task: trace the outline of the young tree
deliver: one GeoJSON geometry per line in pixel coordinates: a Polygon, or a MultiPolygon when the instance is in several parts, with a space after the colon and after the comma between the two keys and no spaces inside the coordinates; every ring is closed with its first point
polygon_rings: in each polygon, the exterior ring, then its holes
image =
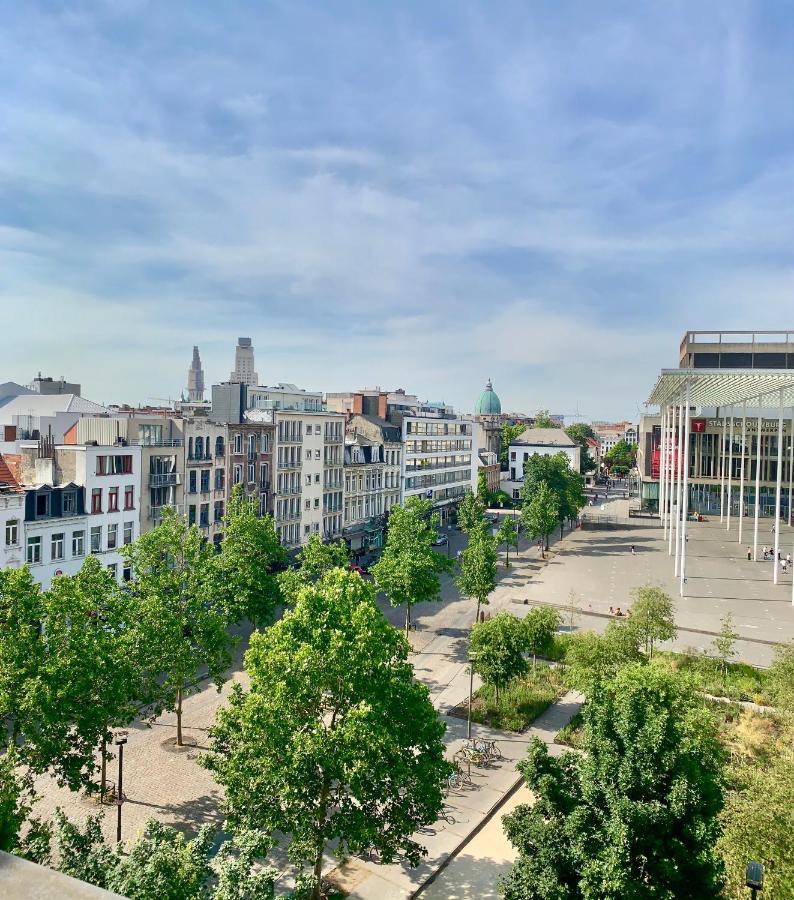
{"type": "Polygon", "coordinates": [[[591,632],[581,633],[569,646],[566,653],[566,680],[571,686],[590,696],[599,684],[613,679],[619,671],[627,666],[645,661],[639,650],[637,633],[627,625],[628,624],[611,621],[602,635],[591,632]]]}
{"type": "Polygon", "coordinates": [[[265,632],[254,634],[245,660],[252,687],[246,692],[235,684],[228,707],[221,709],[211,732],[213,752],[202,760],[224,788],[228,827],[261,833],[262,851],[277,841],[277,832],[286,835],[289,856],[297,865],[310,864],[316,880],[312,897],[318,900],[323,855],[331,838],[337,839],[339,856],[354,855],[374,846],[388,863],[401,854],[416,866],[423,850],[411,837],[416,829],[435,821],[443,801],[443,790],[450,767],[444,759],[443,730],[424,685],[417,682],[407,661],[408,643],[386,620],[376,605],[374,587],[353,573],[337,570],[327,573],[319,583],[302,587],[292,609],[265,632]]]}
{"type": "Polygon", "coordinates": [[[567,455],[561,452],[552,456],[532,455],[525,464],[525,475],[521,493],[523,507],[527,507],[540,489],[540,485],[545,483],[555,498],[562,537],[564,522],[575,520],[585,503],[584,488],[584,480],[580,474],[571,470],[567,455]]]}
{"type": "Polygon", "coordinates": [[[538,411],[534,418],[534,428],[556,428],[560,426],[551,419],[548,409],[543,409],[538,411]]]}
{"type": "Polygon", "coordinates": [[[637,448],[635,444],[630,444],[624,440],[620,440],[608,452],[604,457],[604,462],[610,470],[618,468],[627,471],[635,465],[637,448]]]}
{"type": "Polygon", "coordinates": [[[478,472],[477,483],[477,488],[476,495],[485,508],[487,508],[489,504],[489,496],[491,492],[488,490],[486,473],[484,468],[480,468],[478,472]]]}
{"type": "Polygon", "coordinates": [[[506,833],[520,855],[501,889],[506,900],[537,898],[580,900],[638,898],[701,898],[718,896],[721,882],[721,864],[713,848],[720,829],[717,819],[722,803],[721,782],[722,756],[713,721],[690,687],[671,672],[651,666],[636,666],[620,671],[613,680],[599,684],[585,707],[583,753],[551,758],[545,745],[536,738],[519,768],[536,799],[533,806],[521,806],[504,819],[506,833]]]}
{"type": "Polygon", "coordinates": [[[509,568],[509,551],[511,546],[515,547],[517,553],[519,536],[515,517],[511,514],[503,517],[498,528],[496,535],[496,540],[497,544],[503,544],[506,549],[506,555],[505,566],[509,568]]]}
{"type": "Polygon", "coordinates": [[[561,618],[555,609],[549,607],[536,607],[530,611],[523,621],[524,642],[527,649],[533,656],[533,673],[536,668],[536,658],[538,654],[548,654],[553,647],[555,634],[561,623],[561,618]]]}
{"type": "Polygon", "coordinates": [[[558,500],[547,483],[541,482],[531,498],[522,506],[521,513],[522,524],[532,540],[541,536],[545,550],[549,548],[549,537],[559,519],[559,509],[558,500]]]}
{"type": "Polygon", "coordinates": [[[500,464],[502,470],[507,470],[509,467],[508,461],[509,447],[511,443],[519,438],[522,433],[526,430],[526,426],[522,424],[511,425],[506,423],[501,427],[500,455],[500,464]]]}
{"type": "Polygon", "coordinates": [[[675,608],[672,598],[660,588],[652,585],[644,585],[631,592],[634,599],[631,609],[631,617],[628,623],[636,633],[638,638],[645,646],[646,654],[652,659],[655,641],[674,640],[678,634],[675,622],[675,608]]]}
{"type": "Polygon", "coordinates": [[[183,746],[182,709],[184,697],[194,689],[198,674],[204,669],[220,691],[226,669],[230,666],[232,640],[226,630],[226,611],[216,595],[215,553],[196,526],[190,526],[171,509],[165,508],[161,524],[121,550],[131,568],[135,577],[128,587],[135,606],[146,652],[146,667],[156,678],[155,706],[175,712],[177,719],[177,745],[183,746]]]}
{"type": "Polygon", "coordinates": [[[523,653],[525,640],[521,623],[515,616],[503,611],[490,619],[474,625],[471,631],[469,655],[472,670],[481,676],[485,683],[494,686],[496,699],[498,703],[500,689],[515,677],[526,672],[527,666],[523,653]]]}
{"type": "Polygon", "coordinates": [[[396,506],[391,509],[385,546],[380,559],[371,569],[377,589],[385,594],[394,608],[405,604],[405,633],[407,637],[411,621],[412,604],[440,599],[441,585],[439,576],[453,568],[454,562],[434,551],[433,544],[437,537],[438,516],[432,513],[431,501],[410,497],[404,506],[396,506]]]}
{"type": "Polygon", "coordinates": [[[720,660],[724,679],[727,679],[728,667],[730,661],[735,654],[735,644],[739,636],[734,627],[732,613],[728,613],[721,618],[721,629],[719,635],[713,639],[712,644],[720,660]]]}
{"type": "Polygon", "coordinates": [[[458,524],[462,530],[468,534],[473,530],[482,526],[485,522],[485,505],[479,496],[468,490],[458,507],[457,516],[458,524]]]}
{"type": "Polygon", "coordinates": [[[224,605],[228,622],[235,622],[247,618],[259,629],[271,623],[276,609],[281,602],[281,593],[275,571],[286,562],[286,552],[281,545],[271,515],[258,516],[254,498],[245,498],[239,485],[234,485],[223,522],[223,539],[215,561],[217,598],[224,605]]]}
{"type": "Polygon", "coordinates": [[[291,596],[295,594],[300,587],[318,581],[328,572],[335,568],[347,569],[350,563],[350,556],[344,541],[340,540],[336,542],[323,542],[318,533],[313,533],[298,554],[299,567],[285,571],[279,576],[285,595],[291,596]]]}

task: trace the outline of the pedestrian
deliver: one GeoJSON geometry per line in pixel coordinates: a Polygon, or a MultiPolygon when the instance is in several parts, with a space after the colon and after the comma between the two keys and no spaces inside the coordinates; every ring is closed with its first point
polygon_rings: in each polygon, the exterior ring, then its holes
{"type": "Polygon", "coordinates": [[[786,560],[789,566],[791,566],[792,562],[792,557],[791,553],[788,553],[786,557],[786,560]]]}
{"type": "Polygon", "coordinates": [[[750,561],[751,559],[751,549],[748,545],[747,550],[747,560],[750,561]]]}
{"type": "Polygon", "coordinates": [[[633,555],[635,555],[635,546],[633,543],[630,548],[632,556],[633,555]]]}

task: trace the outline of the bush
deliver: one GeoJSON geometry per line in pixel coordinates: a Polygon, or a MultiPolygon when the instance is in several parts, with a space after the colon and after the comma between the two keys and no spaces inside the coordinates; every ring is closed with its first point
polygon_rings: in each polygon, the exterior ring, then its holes
{"type": "Polygon", "coordinates": [[[681,654],[664,651],[659,651],[654,658],[654,663],[689,676],[697,689],[706,693],[738,701],[749,701],[764,705],[769,704],[769,677],[767,672],[745,663],[727,663],[727,674],[723,674],[723,661],[702,655],[681,654]]]}
{"type": "Polygon", "coordinates": [[[559,670],[539,663],[535,672],[512,680],[500,692],[497,703],[495,690],[492,686],[484,685],[476,692],[472,706],[472,721],[497,729],[516,732],[523,731],[544,711],[563,694],[565,690],[559,670]]]}

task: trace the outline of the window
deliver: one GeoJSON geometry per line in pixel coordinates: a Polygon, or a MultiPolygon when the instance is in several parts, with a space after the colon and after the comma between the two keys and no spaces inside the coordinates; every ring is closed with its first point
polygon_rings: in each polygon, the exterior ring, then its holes
{"type": "Polygon", "coordinates": [[[108,570],[114,579],[117,579],[117,563],[112,563],[107,565],[108,570]]]}
{"type": "Polygon", "coordinates": [[[84,531],[78,531],[72,532],[72,557],[80,557],[84,555],[84,531]]]}
{"type": "Polygon", "coordinates": [[[130,510],[134,508],[134,486],[125,486],[125,495],[124,510],[130,510]]]}
{"type": "Polygon", "coordinates": [[[118,530],[118,526],[116,523],[108,525],[107,540],[107,550],[114,549],[117,547],[118,530]]]}
{"type": "Polygon", "coordinates": [[[233,475],[233,484],[240,484],[242,480],[242,465],[235,465],[233,475]]]}
{"type": "Polygon", "coordinates": [[[305,509],[307,509],[307,510],[311,508],[311,501],[312,500],[309,499],[305,500],[305,509]]]}
{"type": "Polygon", "coordinates": [[[305,480],[307,485],[311,485],[312,481],[312,477],[310,473],[305,476],[305,480]]]}
{"type": "Polygon", "coordinates": [[[224,440],[223,436],[217,436],[215,444],[215,455],[218,457],[223,457],[225,451],[224,444],[224,440]]]}
{"type": "Polygon", "coordinates": [[[214,508],[214,521],[217,523],[221,522],[224,514],[224,505],[223,501],[215,501],[214,508]]]}
{"type": "Polygon", "coordinates": [[[102,456],[97,456],[97,460],[96,475],[132,474],[132,455],[120,455],[102,456]]]}
{"type": "Polygon", "coordinates": [[[108,493],[108,512],[117,512],[118,510],[119,488],[111,488],[108,493]]]}
{"type": "Polygon", "coordinates": [[[255,463],[249,463],[248,468],[248,483],[255,483],[255,463]]]}
{"type": "Polygon", "coordinates": [[[251,433],[248,437],[248,457],[255,457],[257,450],[257,440],[255,434],[251,433]]]}
{"type": "Polygon", "coordinates": [[[319,530],[319,523],[314,523],[313,526],[313,530],[316,532],[320,531],[319,530]]]}
{"type": "Polygon", "coordinates": [[[310,531],[310,527],[309,525],[305,525],[304,528],[304,535],[309,535],[310,531]]]}
{"type": "Polygon", "coordinates": [[[124,582],[129,582],[131,579],[131,569],[129,566],[125,566],[122,571],[122,577],[124,582]]]}
{"type": "Polygon", "coordinates": [[[315,474],[315,483],[320,483],[320,474],[318,473],[319,474],[315,474]]]}
{"type": "Polygon", "coordinates": [[[48,517],[50,513],[50,497],[49,493],[41,493],[36,495],[36,517],[41,518],[48,517]]]}
{"type": "Polygon", "coordinates": [[[196,508],[195,504],[190,504],[188,507],[188,524],[191,525],[195,524],[196,520],[196,508]]]}
{"type": "Polygon", "coordinates": [[[240,433],[236,433],[234,436],[234,452],[237,454],[241,454],[243,451],[243,435],[240,433]]]}
{"type": "Polygon", "coordinates": [[[62,511],[63,515],[74,515],[76,512],[76,495],[74,491],[67,491],[62,494],[62,511]]]}
{"type": "Polygon", "coordinates": [[[201,527],[209,527],[209,503],[202,503],[200,506],[200,516],[199,523],[201,527]]]}
{"type": "Polygon", "coordinates": [[[91,509],[93,514],[102,513],[102,488],[93,488],[91,498],[92,504],[91,509]]]}
{"type": "Polygon", "coordinates": [[[216,490],[223,490],[225,485],[225,470],[222,468],[215,468],[215,476],[214,485],[216,490]]]}
{"type": "Polygon", "coordinates": [[[261,434],[261,445],[260,443],[262,453],[269,453],[269,434],[263,431],[261,434]]]}
{"type": "Polygon", "coordinates": [[[102,552],[102,526],[92,526],[90,534],[90,548],[92,553],[102,552]]]}
{"type": "Polygon", "coordinates": [[[197,489],[197,477],[196,470],[191,470],[189,474],[189,486],[188,493],[196,493],[197,489]]]}
{"type": "Polygon", "coordinates": [[[55,561],[64,559],[64,533],[56,533],[51,535],[51,560],[55,561]]]}
{"type": "Polygon", "coordinates": [[[319,498],[315,498],[314,501],[314,507],[315,509],[319,508],[320,503],[319,498]]]}
{"type": "Polygon", "coordinates": [[[131,544],[133,540],[134,528],[134,521],[128,521],[124,522],[123,531],[123,543],[126,545],[131,544]]]}
{"type": "Polygon", "coordinates": [[[198,436],[195,440],[195,459],[201,459],[204,454],[204,442],[202,437],[198,436]]]}
{"type": "Polygon", "coordinates": [[[268,481],[268,463],[260,463],[260,488],[266,488],[268,481]]]}
{"type": "Polygon", "coordinates": [[[19,524],[17,520],[10,520],[6,523],[5,530],[5,545],[10,547],[18,545],[19,531],[19,524]]]}
{"type": "Polygon", "coordinates": [[[210,482],[210,474],[211,470],[207,469],[201,471],[200,488],[201,492],[205,493],[209,492],[210,488],[209,486],[210,482]]]}
{"type": "Polygon", "coordinates": [[[28,537],[27,542],[26,562],[30,565],[39,564],[41,561],[41,536],[36,536],[34,537],[28,537]]]}
{"type": "Polygon", "coordinates": [[[321,451],[318,449],[316,449],[315,452],[315,459],[318,460],[321,458],[321,451]]]}

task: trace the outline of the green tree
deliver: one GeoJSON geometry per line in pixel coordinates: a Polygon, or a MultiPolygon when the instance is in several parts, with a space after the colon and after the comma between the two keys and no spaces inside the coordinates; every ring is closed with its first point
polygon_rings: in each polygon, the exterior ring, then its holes
{"type": "Polygon", "coordinates": [[[763,897],[769,900],[790,900],[794,883],[794,761],[789,751],[761,766],[748,766],[741,769],[741,784],[727,795],[725,807],[721,815],[722,833],[716,846],[725,864],[726,880],[725,897],[739,899],[748,897],[745,882],[745,870],[748,860],[761,861],[765,867],[763,897]]]}
{"type": "Polygon", "coordinates": [[[675,608],[672,598],[660,588],[652,585],[645,585],[635,589],[632,593],[634,600],[631,609],[631,617],[628,623],[636,633],[640,642],[644,643],[646,652],[652,659],[655,641],[674,640],[677,636],[677,628],[675,622],[675,608]]]}
{"type": "Polygon", "coordinates": [[[503,517],[496,534],[496,538],[497,544],[505,545],[506,553],[506,558],[505,563],[506,567],[510,567],[509,556],[509,550],[512,545],[518,551],[518,539],[519,541],[518,528],[515,517],[511,514],[503,517]]]}
{"type": "Polygon", "coordinates": [[[592,694],[598,684],[612,680],[621,669],[632,664],[645,662],[639,650],[637,633],[625,623],[611,621],[602,636],[589,631],[578,634],[568,647],[565,658],[566,668],[566,681],[573,687],[588,695],[592,694]]]}
{"type": "Polygon", "coordinates": [[[776,646],[773,662],[767,673],[767,680],[772,701],[780,708],[788,712],[794,712],[794,640],[776,646]]]}
{"type": "Polygon", "coordinates": [[[485,506],[479,495],[467,491],[458,507],[457,516],[457,520],[460,527],[464,532],[469,533],[473,530],[482,526],[485,522],[485,506]]]}
{"type": "Polygon", "coordinates": [[[521,518],[525,529],[531,539],[541,537],[543,541],[543,547],[548,551],[549,543],[549,537],[559,520],[559,506],[557,498],[547,483],[541,482],[529,501],[524,503],[521,510],[521,518]]]}
{"type": "Polygon", "coordinates": [[[334,570],[316,584],[303,587],[283,618],[264,632],[254,634],[244,663],[252,685],[247,693],[235,684],[228,707],[220,710],[211,733],[213,752],[202,760],[224,788],[228,827],[261,833],[263,849],[275,843],[277,832],[286,835],[289,856],[298,866],[308,862],[316,876],[312,898],[318,898],[322,857],[332,837],[339,841],[336,852],[343,857],[375,847],[387,863],[402,853],[415,866],[423,850],[411,837],[416,829],[434,822],[443,802],[443,790],[450,768],[444,759],[443,730],[425,687],[414,679],[406,640],[390,626],[376,605],[374,587],[353,573],[334,570]]]}
{"type": "Polygon", "coordinates": [[[604,462],[610,470],[617,468],[627,471],[635,466],[637,449],[636,445],[628,443],[624,440],[620,440],[612,447],[604,457],[604,462]]]}
{"type": "Polygon", "coordinates": [[[628,898],[692,898],[717,897],[721,886],[721,864],[713,848],[719,832],[718,815],[722,805],[721,774],[722,756],[713,721],[688,685],[672,673],[656,667],[638,666],[621,670],[613,680],[598,685],[584,709],[583,754],[569,753],[552,759],[545,745],[536,738],[519,768],[536,799],[533,806],[522,805],[503,819],[507,835],[518,851],[518,860],[501,887],[506,900],[538,898],[561,900],[624,900],[628,898]]]}
{"type": "Polygon", "coordinates": [[[724,679],[727,679],[728,667],[730,661],[735,654],[735,643],[739,636],[734,627],[732,614],[728,613],[721,618],[721,629],[719,635],[714,638],[712,644],[720,661],[724,679]]]}
{"type": "Polygon", "coordinates": [[[350,556],[344,541],[330,542],[323,542],[319,534],[313,533],[298,554],[298,567],[292,567],[280,573],[278,577],[282,596],[288,603],[290,598],[296,596],[301,587],[317,582],[328,572],[335,568],[348,569],[350,562],[350,556]]]}
{"type": "Polygon", "coordinates": [[[286,552],[280,543],[271,515],[257,515],[256,501],[243,495],[240,485],[234,485],[223,524],[223,539],[215,561],[217,599],[224,605],[228,622],[235,622],[248,618],[256,627],[261,628],[271,623],[276,609],[281,602],[281,593],[275,571],[286,563],[286,552]]]}
{"type": "Polygon", "coordinates": [[[405,606],[405,633],[407,637],[411,622],[411,606],[416,603],[440,600],[441,590],[440,574],[451,571],[454,563],[446,557],[434,551],[433,544],[437,537],[438,516],[432,513],[432,502],[411,496],[403,506],[395,506],[391,508],[385,546],[380,558],[371,570],[377,589],[385,594],[393,607],[405,606]]]}
{"type": "Polygon", "coordinates": [[[217,583],[214,551],[196,526],[190,526],[170,508],[165,508],[161,524],[121,550],[132,569],[135,579],[127,585],[138,616],[138,625],[146,651],[146,665],[150,673],[156,675],[156,691],[153,699],[157,708],[175,712],[177,720],[177,745],[183,746],[182,711],[184,697],[195,688],[199,673],[204,671],[220,691],[225,673],[230,664],[232,640],[226,630],[226,609],[216,595],[217,583]]]}
{"type": "Polygon", "coordinates": [[[477,488],[476,495],[485,508],[489,506],[489,496],[491,492],[488,490],[486,473],[484,468],[480,468],[478,472],[477,483],[477,488]]]}
{"type": "Polygon", "coordinates": [[[534,427],[546,429],[551,428],[558,428],[559,426],[550,416],[548,409],[544,409],[538,411],[534,418],[534,427]]]}
{"type": "Polygon", "coordinates": [[[580,446],[580,472],[585,473],[594,470],[596,467],[595,463],[590,454],[590,446],[587,440],[597,440],[595,433],[590,425],[585,423],[575,423],[565,428],[566,434],[580,446]]]}
{"type": "Polygon", "coordinates": [[[529,505],[540,488],[540,484],[546,484],[556,499],[558,519],[562,537],[564,521],[576,519],[585,502],[583,477],[578,473],[571,470],[568,457],[564,452],[553,455],[534,454],[526,461],[524,469],[525,474],[521,492],[523,509],[529,505]]]}
{"type": "Polygon", "coordinates": [[[524,635],[521,623],[515,616],[503,611],[492,618],[474,625],[471,631],[469,657],[473,671],[481,676],[485,683],[494,686],[497,703],[500,689],[515,677],[526,672],[527,666],[523,653],[524,647],[524,635]]]}
{"type": "Polygon", "coordinates": [[[536,607],[530,611],[523,620],[523,630],[526,649],[533,654],[533,672],[535,671],[537,655],[549,654],[553,646],[555,634],[561,623],[561,618],[557,611],[550,607],[536,607]]]}
{"type": "Polygon", "coordinates": [[[508,456],[509,452],[509,446],[523,434],[526,429],[525,424],[516,424],[512,425],[505,423],[501,429],[500,454],[500,464],[502,470],[507,470],[509,466],[508,456]]]}

